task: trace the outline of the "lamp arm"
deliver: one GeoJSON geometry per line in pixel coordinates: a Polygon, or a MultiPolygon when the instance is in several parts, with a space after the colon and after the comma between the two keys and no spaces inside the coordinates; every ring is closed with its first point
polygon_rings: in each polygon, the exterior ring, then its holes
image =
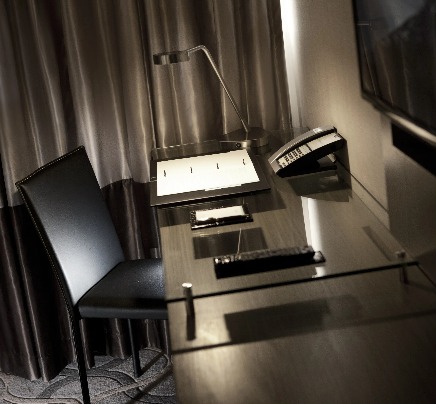
{"type": "Polygon", "coordinates": [[[248,125],[243,118],[241,113],[235,101],[227,87],[225,82],[219,71],[217,66],[212,57],[208,49],[203,45],[199,45],[197,46],[186,50],[189,55],[201,49],[206,55],[213,68],[213,69],[232,104],[243,126],[245,132],[248,133],[249,129],[248,125]]]}

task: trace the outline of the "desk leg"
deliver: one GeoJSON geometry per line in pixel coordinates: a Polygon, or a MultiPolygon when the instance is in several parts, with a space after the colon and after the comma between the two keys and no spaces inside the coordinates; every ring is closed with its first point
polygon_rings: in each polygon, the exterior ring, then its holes
{"type": "Polygon", "coordinates": [[[192,288],[192,284],[187,282],[186,282],[182,284],[184,296],[185,298],[185,304],[187,317],[195,317],[194,303],[193,299],[192,288]]]}
{"type": "Polygon", "coordinates": [[[186,317],[186,332],[187,340],[191,340],[195,339],[196,335],[196,326],[195,313],[193,297],[192,290],[192,284],[187,282],[182,284],[185,299],[186,317]]]}
{"type": "Polygon", "coordinates": [[[407,265],[405,260],[406,256],[405,250],[401,250],[396,252],[396,255],[400,262],[399,274],[400,278],[400,282],[407,284],[410,282],[408,282],[407,271],[407,265]]]}

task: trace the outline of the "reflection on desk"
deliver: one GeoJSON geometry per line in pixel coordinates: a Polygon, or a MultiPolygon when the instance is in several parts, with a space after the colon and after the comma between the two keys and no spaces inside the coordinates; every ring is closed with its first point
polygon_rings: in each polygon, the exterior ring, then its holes
{"type": "Polygon", "coordinates": [[[261,228],[257,227],[236,231],[227,231],[223,229],[215,234],[194,234],[192,239],[193,243],[195,259],[211,258],[228,254],[234,254],[240,252],[252,251],[266,249],[267,245],[261,228]]]}

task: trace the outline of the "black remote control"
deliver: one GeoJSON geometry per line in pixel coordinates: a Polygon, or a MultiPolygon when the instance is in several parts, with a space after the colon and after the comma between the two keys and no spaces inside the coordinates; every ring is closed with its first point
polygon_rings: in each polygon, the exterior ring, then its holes
{"type": "Polygon", "coordinates": [[[231,254],[214,258],[214,267],[218,278],[232,276],[254,273],[305,265],[320,262],[320,258],[314,259],[315,252],[311,246],[305,246],[303,247],[293,247],[278,249],[269,249],[246,252],[242,252],[238,254],[231,254]]]}

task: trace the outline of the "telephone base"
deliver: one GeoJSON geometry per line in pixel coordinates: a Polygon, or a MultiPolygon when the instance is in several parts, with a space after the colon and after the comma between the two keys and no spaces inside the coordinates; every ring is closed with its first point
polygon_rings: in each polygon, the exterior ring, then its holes
{"type": "Polygon", "coordinates": [[[277,172],[277,176],[278,175],[283,178],[287,177],[311,174],[319,172],[332,170],[336,171],[337,167],[335,162],[332,158],[328,156],[324,156],[318,160],[304,165],[305,166],[297,166],[291,165],[277,172]]]}

